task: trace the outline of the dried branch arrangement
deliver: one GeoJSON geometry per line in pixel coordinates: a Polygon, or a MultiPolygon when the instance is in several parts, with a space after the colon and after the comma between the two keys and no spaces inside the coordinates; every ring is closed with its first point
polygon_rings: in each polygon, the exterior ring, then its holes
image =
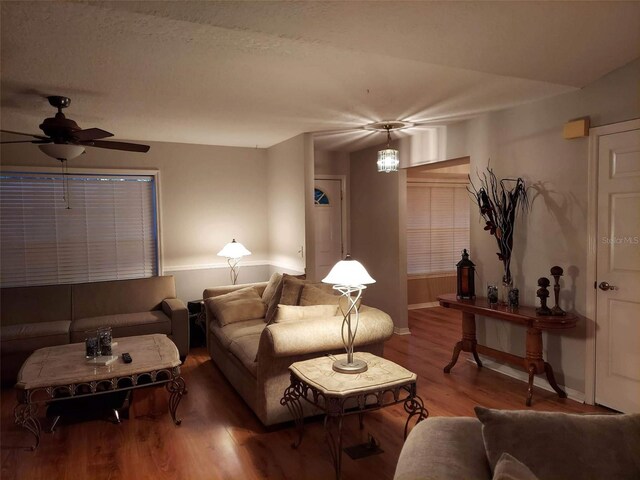
{"type": "Polygon", "coordinates": [[[529,208],[526,185],[523,179],[519,177],[515,179],[506,178],[498,180],[492,169],[488,167],[482,175],[478,174],[480,188],[476,188],[469,175],[470,185],[467,189],[474,197],[479,207],[481,215],[486,223],[484,229],[496,238],[499,250],[497,254],[504,267],[503,283],[508,285],[512,283],[510,265],[513,243],[514,228],[518,213],[524,214],[529,208]]]}

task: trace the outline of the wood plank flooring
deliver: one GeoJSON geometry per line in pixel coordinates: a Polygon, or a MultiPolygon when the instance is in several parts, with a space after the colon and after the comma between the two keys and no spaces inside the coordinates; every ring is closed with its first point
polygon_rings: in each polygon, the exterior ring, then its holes
{"type": "MultiPolygon", "coordinates": [[[[291,424],[265,429],[211,361],[205,348],[193,349],[182,370],[189,389],[178,410],[183,424],[177,428],[171,421],[167,408],[167,393],[164,388],[135,391],[129,419],[118,425],[98,420],[59,426],[55,434],[43,434],[40,446],[35,452],[26,450],[32,440],[30,434],[13,424],[15,394],[11,388],[0,391],[0,432],[1,476],[2,480],[103,479],[226,479],[333,479],[333,468],[325,442],[321,418],[306,422],[304,440],[298,451],[289,447],[296,434],[291,424]]],[[[394,336],[386,345],[384,356],[419,374],[418,392],[432,416],[474,416],[473,407],[477,405],[507,409],[523,409],[527,384],[486,369],[477,369],[464,352],[450,375],[443,374],[442,368],[449,362],[453,345],[461,337],[461,318],[459,312],[438,308],[409,311],[411,336],[394,336]]],[[[366,441],[369,432],[379,441],[384,453],[358,460],[343,455],[343,479],[392,479],[401,448],[405,414],[401,404],[367,414],[364,431],[359,429],[357,415],[344,420],[344,447],[366,441]]],[[[571,412],[607,411],[559,398],[554,393],[535,388],[532,409],[571,412]]]]}

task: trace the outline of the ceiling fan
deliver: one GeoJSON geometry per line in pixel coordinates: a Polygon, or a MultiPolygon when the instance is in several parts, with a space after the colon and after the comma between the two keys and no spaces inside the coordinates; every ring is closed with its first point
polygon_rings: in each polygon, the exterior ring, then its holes
{"type": "Polygon", "coordinates": [[[33,137],[33,140],[2,141],[1,144],[16,143],[28,143],[39,144],[45,153],[56,158],[55,148],[46,148],[46,144],[60,145],[77,146],[77,155],[83,153],[83,146],[144,153],[150,150],[150,146],[141,144],[113,141],[106,141],[101,139],[114,136],[110,132],[97,128],[81,129],[75,121],[67,117],[62,113],[63,109],[69,107],[71,102],[70,98],[62,96],[47,96],[49,104],[59,110],[54,117],[46,118],[39,126],[45,136],[7,130],[0,130],[0,132],[33,137]]]}

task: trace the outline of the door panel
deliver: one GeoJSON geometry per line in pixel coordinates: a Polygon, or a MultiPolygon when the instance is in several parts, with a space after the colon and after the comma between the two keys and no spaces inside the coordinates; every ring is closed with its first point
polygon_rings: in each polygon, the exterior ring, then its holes
{"type": "Polygon", "coordinates": [[[318,279],[324,278],[335,264],[342,258],[343,251],[342,216],[342,198],[341,179],[315,179],[316,199],[314,206],[316,275],[318,279]]]}
{"type": "Polygon", "coordinates": [[[640,305],[638,301],[640,297],[640,130],[600,136],[598,155],[598,224],[597,283],[607,282],[616,288],[607,290],[598,289],[597,298],[596,341],[596,402],[623,412],[640,412],[640,305]]]}

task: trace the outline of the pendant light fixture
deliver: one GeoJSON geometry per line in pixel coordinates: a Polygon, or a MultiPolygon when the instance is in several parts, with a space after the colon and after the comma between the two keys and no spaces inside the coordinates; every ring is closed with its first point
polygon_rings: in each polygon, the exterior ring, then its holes
{"type": "Polygon", "coordinates": [[[390,124],[386,124],[382,127],[387,131],[387,145],[385,149],[378,151],[377,162],[377,166],[378,172],[383,172],[387,173],[392,172],[397,172],[399,164],[399,151],[391,148],[390,144],[391,140],[390,130],[394,127],[390,124]]]}

